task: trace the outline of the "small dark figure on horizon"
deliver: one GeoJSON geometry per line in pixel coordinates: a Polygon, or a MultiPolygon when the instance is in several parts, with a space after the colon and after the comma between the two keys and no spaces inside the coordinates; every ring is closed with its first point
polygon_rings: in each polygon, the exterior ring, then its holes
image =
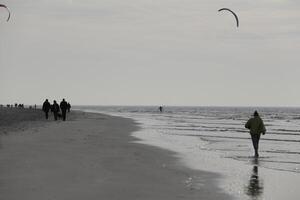
{"type": "Polygon", "coordinates": [[[46,120],[47,118],[48,120],[48,115],[49,111],[51,108],[51,106],[49,102],[48,103],[48,99],[47,98],[43,104],[42,109],[45,113],[46,120]]]}
{"type": "Polygon", "coordinates": [[[68,104],[67,103],[65,100],[66,99],[63,99],[60,104],[60,108],[62,112],[62,117],[64,122],[66,119],[66,113],[68,108],[68,104]]]}
{"type": "Polygon", "coordinates": [[[253,118],[250,118],[245,125],[245,128],[249,129],[253,145],[255,152],[255,157],[259,157],[258,150],[259,146],[259,142],[261,134],[262,132],[263,136],[266,132],[266,129],[264,125],[263,121],[260,117],[257,111],[255,111],[253,115],[253,118]]]}
{"type": "Polygon", "coordinates": [[[57,120],[59,111],[60,111],[59,106],[55,100],[54,99],[53,104],[51,107],[51,112],[53,112],[54,116],[54,120],[57,120]]]}
{"type": "Polygon", "coordinates": [[[68,101],[67,106],[67,111],[70,112],[71,106],[71,105],[68,101]]]}
{"type": "Polygon", "coordinates": [[[162,112],[163,112],[163,107],[161,106],[159,106],[159,111],[162,112]]]}

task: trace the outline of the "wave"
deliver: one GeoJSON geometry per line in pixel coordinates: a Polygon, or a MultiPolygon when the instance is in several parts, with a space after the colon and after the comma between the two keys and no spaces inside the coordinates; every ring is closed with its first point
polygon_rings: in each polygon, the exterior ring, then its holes
{"type": "MultiPolygon", "coordinates": [[[[161,126],[160,128],[162,129],[169,130],[186,131],[191,131],[200,132],[198,131],[212,132],[216,133],[219,132],[223,132],[240,133],[249,133],[249,130],[244,129],[230,128],[224,129],[226,128],[216,127],[212,128],[205,126],[191,126],[193,128],[188,128],[189,126],[174,126],[174,128],[170,127],[165,127],[161,126]],[[179,128],[182,127],[184,128],[179,128]],[[196,127],[198,128],[195,128],[196,127]]],[[[267,135],[273,135],[290,136],[300,136],[300,132],[298,135],[298,133],[280,132],[273,132],[271,129],[271,133],[269,130],[267,133],[267,135]]]]}
{"type": "MultiPolygon", "coordinates": [[[[181,134],[167,133],[170,135],[188,136],[193,136],[193,137],[197,136],[198,137],[215,138],[231,139],[240,140],[248,140],[252,138],[248,137],[243,137],[227,136],[217,136],[201,134],[181,134]]],[[[281,139],[277,139],[273,138],[272,139],[268,138],[262,138],[259,140],[268,141],[274,141],[287,142],[300,143],[300,140],[281,139]]]]}
{"type": "MultiPolygon", "coordinates": [[[[265,150],[264,152],[270,153],[285,154],[296,154],[300,155],[300,152],[296,152],[283,150],[265,150]]],[[[300,165],[300,162],[299,163],[300,165]]]]}

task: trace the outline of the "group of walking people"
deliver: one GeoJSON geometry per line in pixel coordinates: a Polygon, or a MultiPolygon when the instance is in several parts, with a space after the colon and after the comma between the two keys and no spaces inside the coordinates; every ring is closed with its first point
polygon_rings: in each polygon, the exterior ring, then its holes
{"type": "Polygon", "coordinates": [[[64,98],[60,103],[59,105],[56,101],[57,100],[54,100],[52,106],[49,102],[48,99],[46,99],[43,104],[42,109],[44,111],[46,119],[48,119],[49,116],[48,115],[50,110],[52,112],[54,116],[54,120],[56,120],[61,117],[64,122],[66,119],[66,113],[69,112],[70,112],[71,107],[70,103],[66,102],[64,98]],[[61,114],[60,112],[61,110],[61,114]]]}

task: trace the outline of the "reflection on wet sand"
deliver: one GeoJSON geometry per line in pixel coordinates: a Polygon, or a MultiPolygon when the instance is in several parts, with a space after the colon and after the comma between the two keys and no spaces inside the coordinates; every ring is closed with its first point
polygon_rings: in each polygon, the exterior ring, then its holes
{"type": "Polygon", "coordinates": [[[246,194],[253,200],[258,200],[262,194],[264,189],[262,180],[259,179],[258,170],[259,161],[256,157],[253,161],[253,166],[252,171],[249,182],[246,187],[245,190],[246,194]]]}

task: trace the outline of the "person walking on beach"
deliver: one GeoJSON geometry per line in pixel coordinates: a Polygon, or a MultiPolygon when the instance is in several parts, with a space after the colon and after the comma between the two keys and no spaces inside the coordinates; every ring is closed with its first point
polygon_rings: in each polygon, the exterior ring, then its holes
{"type": "Polygon", "coordinates": [[[64,100],[66,99],[63,99],[60,104],[60,108],[62,112],[62,117],[64,122],[66,119],[66,114],[68,106],[66,101],[64,100]]]}
{"type": "Polygon", "coordinates": [[[266,129],[264,125],[263,121],[260,117],[257,111],[255,111],[252,118],[249,119],[245,125],[245,128],[249,129],[255,153],[254,157],[259,157],[258,150],[259,144],[259,140],[262,132],[263,136],[266,132],[266,129]]]}
{"type": "Polygon", "coordinates": [[[51,108],[51,106],[49,102],[48,103],[48,99],[47,98],[43,104],[42,109],[45,113],[46,120],[47,118],[48,120],[48,115],[49,111],[51,108]]]}
{"type": "Polygon", "coordinates": [[[162,112],[163,112],[163,107],[161,106],[159,106],[159,111],[162,112]]]}
{"type": "Polygon", "coordinates": [[[53,111],[54,116],[54,120],[57,120],[59,111],[60,111],[59,106],[55,100],[54,99],[53,104],[51,108],[52,113],[53,111]]]}

